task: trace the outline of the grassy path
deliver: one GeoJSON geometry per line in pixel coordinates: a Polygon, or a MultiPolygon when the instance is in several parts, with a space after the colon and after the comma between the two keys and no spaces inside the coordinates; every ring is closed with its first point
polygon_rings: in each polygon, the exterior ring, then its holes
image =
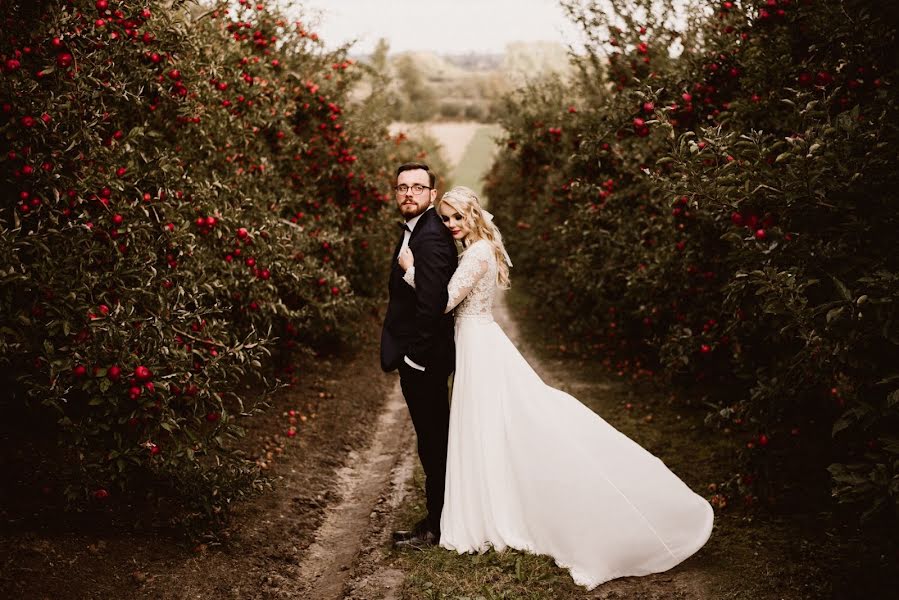
{"type": "Polygon", "coordinates": [[[457,185],[464,185],[472,188],[482,198],[483,179],[492,163],[496,148],[495,138],[501,134],[502,128],[495,124],[488,124],[478,128],[468,143],[465,151],[458,163],[456,163],[452,174],[452,180],[457,185]]]}

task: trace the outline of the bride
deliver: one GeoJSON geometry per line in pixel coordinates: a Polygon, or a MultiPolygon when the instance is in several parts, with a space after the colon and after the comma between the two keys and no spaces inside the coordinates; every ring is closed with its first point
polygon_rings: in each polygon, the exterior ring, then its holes
{"type": "MultiPolygon", "coordinates": [[[[613,578],[663,572],[682,562],[705,544],[713,528],[713,509],[655,457],[566,392],[546,386],[491,317],[497,287],[508,287],[510,262],[498,230],[472,190],[461,185],[445,193],[435,207],[446,226],[463,247],[458,267],[449,284],[446,313],[455,309],[456,364],[452,391],[444,508],[441,517],[440,546],[461,553],[511,548],[552,557],[558,566],[569,569],[575,582],[590,589],[613,578]]],[[[414,287],[414,257],[408,249],[398,257],[406,282],[414,287]]]]}

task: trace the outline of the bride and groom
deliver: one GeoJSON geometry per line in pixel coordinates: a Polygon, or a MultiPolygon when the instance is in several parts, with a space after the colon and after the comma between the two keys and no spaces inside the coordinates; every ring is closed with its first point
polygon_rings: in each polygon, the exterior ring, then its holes
{"type": "Polygon", "coordinates": [[[424,163],[406,163],[396,169],[396,202],[405,221],[395,252],[389,283],[390,298],[381,337],[381,365],[385,371],[399,370],[401,386],[416,433],[419,455],[425,474],[427,516],[410,531],[394,532],[394,544],[401,549],[436,545],[462,553],[511,548],[552,557],[558,566],[568,569],[576,583],[591,589],[610,579],[667,571],[693,554],[707,542],[713,525],[713,509],[654,456],[621,433],[569,394],[544,384],[492,318],[492,308],[497,288],[508,287],[510,261],[493,220],[470,188],[454,187],[437,200],[436,177],[424,163]],[[453,377],[452,396],[448,403],[450,373],[453,377]]]}

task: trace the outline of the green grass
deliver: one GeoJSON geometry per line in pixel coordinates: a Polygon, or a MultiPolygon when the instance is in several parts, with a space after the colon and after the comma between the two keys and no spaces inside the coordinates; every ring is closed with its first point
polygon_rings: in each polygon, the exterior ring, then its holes
{"type": "MultiPolygon", "coordinates": [[[[557,567],[551,558],[529,554],[509,549],[503,552],[489,551],[483,554],[459,554],[437,546],[419,551],[393,551],[399,560],[398,565],[407,573],[401,598],[409,600],[534,600],[582,598],[585,591],[574,584],[567,572],[557,567]]],[[[413,489],[401,509],[397,523],[399,529],[409,528],[425,515],[423,470],[418,466],[415,472],[413,489]]]]}
{"type": "Polygon", "coordinates": [[[495,138],[501,134],[502,128],[496,124],[481,126],[475,133],[468,145],[459,163],[452,172],[452,179],[454,184],[467,186],[474,190],[482,200],[483,179],[492,163],[496,147],[495,138]]]}

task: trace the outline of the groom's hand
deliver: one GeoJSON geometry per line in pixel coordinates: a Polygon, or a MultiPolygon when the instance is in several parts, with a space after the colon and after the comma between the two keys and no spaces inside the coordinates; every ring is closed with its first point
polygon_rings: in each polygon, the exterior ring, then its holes
{"type": "Polygon", "coordinates": [[[414,255],[407,245],[400,253],[398,257],[398,262],[403,271],[408,271],[414,264],[414,255]]]}

